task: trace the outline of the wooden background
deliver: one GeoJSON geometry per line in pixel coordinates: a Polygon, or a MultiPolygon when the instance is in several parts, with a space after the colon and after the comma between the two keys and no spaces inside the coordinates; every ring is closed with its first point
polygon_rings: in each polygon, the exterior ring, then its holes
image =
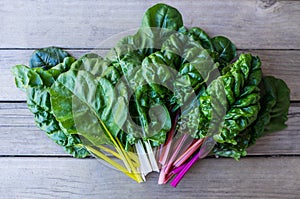
{"type": "Polygon", "coordinates": [[[105,52],[113,43],[98,44],[114,35],[138,27],[145,10],[157,2],[152,0],[145,1],[131,0],[101,0],[97,1],[63,0],[0,0],[0,161],[0,198],[243,198],[247,197],[264,198],[300,198],[300,192],[300,78],[300,1],[290,0],[212,0],[162,1],[178,8],[182,14],[186,26],[199,26],[212,35],[226,35],[237,45],[239,52],[249,51],[261,57],[265,74],[274,75],[285,80],[291,89],[291,104],[288,123],[289,127],[283,131],[263,138],[257,142],[256,146],[249,149],[249,155],[238,162],[227,158],[207,158],[194,166],[175,190],[168,185],[162,186],[157,185],[157,174],[153,173],[148,178],[147,183],[137,184],[122,174],[103,165],[92,158],[84,159],[76,159],[71,157],[49,139],[35,126],[32,115],[26,107],[25,94],[16,89],[10,69],[14,64],[28,64],[28,58],[34,49],[49,46],[58,46],[66,49],[77,57],[92,50],[96,46],[105,52]]]}

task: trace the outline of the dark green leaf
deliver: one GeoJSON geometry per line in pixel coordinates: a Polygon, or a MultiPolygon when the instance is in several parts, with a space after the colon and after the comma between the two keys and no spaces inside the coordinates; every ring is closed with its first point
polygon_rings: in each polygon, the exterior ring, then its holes
{"type": "Polygon", "coordinates": [[[142,24],[141,27],[153,27],[157,28],[168,29],[177,31],[179,28],[183,26],[182,18],[181,15],[177,9],[165,4],[159,3],[161,4],[157,4],[150,8],[146,11],[142,20],[142,24]]]}
{"type": "Polygon", "coordinates": [[[65,57],[69,57],[70,55],[65,51],[59,48],[55,47],[47,47],[49,48],[45,48],[34,51],[34,52],[31,57],[30,62],[30,66],[31,68],[35,68],[39,67],[47,70],[53,67],[62,62],[65,57]]]}
{"type": "Polygon", "coordinates": [[[216,61],[218,61],[221,65],[225,66],[233,60],[236,56],[236,48],[234,44],[227,38],[223,36],[217,36],[211,39],[211,40],[214,50],[216,53],[216,61]]]}

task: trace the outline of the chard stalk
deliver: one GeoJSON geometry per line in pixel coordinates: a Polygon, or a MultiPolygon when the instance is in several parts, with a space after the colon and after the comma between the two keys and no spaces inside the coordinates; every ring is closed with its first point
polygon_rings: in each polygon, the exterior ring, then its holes
{"type": "Polygon", "coordinates": [[[174,163],[175,168],[176,167],[180,167],[189,157],[191,157],[192,154],[198,149],[199,149],[199,148],[203,142],[203,139],[200,139],[198,140],[187,149],[174,163]]]}
{"type": "MultiPolygon", "coordinates": [[[[176,187],[178,184],[182,179],[187,172],[198,160],[203,158],[207,156],[213,148],[215,144],[213,137],[206,137],[201,148],[200,147],[200,151],[193,156],[191,160],[187,163],[173,180],[170,184],[172,185],[170,186],[176,187]]],[[[178,173],[178,170],[177,171],[178,173]]]]}
{"type": "Polygon", "coordinates": [[[170,151],[173,139],[174,136],[176,131],[176,126],[179,115],[179,114],[178,112],[173,123],[173,125],[168,135],[168,137],[166,141],[163,145],[160,158],[159,161],[160,164],[165,165],[168,158],[169,152],[170,151]]]}
{"type": "Polygon", "coordinates": [[[145,182],[145,177],[148,173],[152,172],[152,168],[144,148],[142,143],[140,139],[136,144],[135,142],[135,147],[137,152],[140,164],[140,171],[142,175],[142,177],[144,180],[145,182]]]}
{"type": "Polygon", "coordinates": [[[120,171],[134,180],[139,183],[142,182],[144,182],[135,174],[137,173],[132,173],[128,172],[128,170],[118,163],[114,161],[98,150],[94,149],[94,148],[89,146],[85,146],[86,148],[98,157],[102,159],[115,168],[120,171]]]}
{"type": "Polygon", "coordinates": [[[172,185],[170,186],[176,187],[178,184],[182,179],[187,172],[199,159],[199,155],[198,153],[193,156],[193,157],[184,167],[177,175],[172,181],[170,184],[172,185]]]}
{"type": "Polygon", "coordinates": [[[120,154],[121,158],[122,159],[125,166],[129,172],[130,173],[132,173],[135,177],[137,182],[141,182],[143,181],[138,173],[131,160],[133,158],[130,158],[128,153],[126,152],[121,143],[117,137],[115,139],[114,137],[103,122],[104,121],[100,120],[99,121],[104,129],[106,133],[109,137],[110,139],[113,143],[118,153],[120,154]]]}
{"type": "Polygon", "coordinates": [[[150,143],[148,142],[150,141],[144,141],[144,145],[145,145],[148,157],[151,164],[152,170],[153,171],[159,172],[159,170],[157,162],[155,158],[155,156],[150,143]]]}

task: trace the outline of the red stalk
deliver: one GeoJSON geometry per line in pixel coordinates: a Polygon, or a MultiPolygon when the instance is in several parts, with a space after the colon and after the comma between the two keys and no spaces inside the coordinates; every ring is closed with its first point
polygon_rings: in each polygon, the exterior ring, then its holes
{"type": "Polygon", "coordinates": [[[166,175],[164,171],[165,169],[164,165],[161,169],[159,176],[158,183],[159,184],[165,184],[166,175]]]}

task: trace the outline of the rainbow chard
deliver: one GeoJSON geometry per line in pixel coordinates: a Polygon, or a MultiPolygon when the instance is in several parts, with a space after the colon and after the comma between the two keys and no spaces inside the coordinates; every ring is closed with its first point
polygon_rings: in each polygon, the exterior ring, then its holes
{"type": "Polygon", "coordinates": [[[164,184],[170,181],[172,186],[176,187],[183,177],[195,163],[209,155],[231,157],[237,160],[246,155],[247,148],[255,143],[258,138],[267,134],[284,129],[286,125],[290,91],[284,81],[270,76],[263,76],[260,59],[250,54],[242,54],[237,57],[236,45],[224,36],[211,37],[198,27],[186,28],[183,23],[182,16],[176,8],[163,4],[156,4],[145,12],[141,25],[136,33],[122,38],[104,58],[94,54],[86,54],[77,60],[64,50],[53,47],[46,48],[35,51],[30,59],[30,67],[23,65],[14,66],[12,70],[17,87],[26,92],[28,109],[33,113],[35,122],[40,129],[46,132],[48,136],[75,157],[81,158],[90,154],[138,182],[144,182],[149,172],[160,171],[158,183],[164,184]]]}

